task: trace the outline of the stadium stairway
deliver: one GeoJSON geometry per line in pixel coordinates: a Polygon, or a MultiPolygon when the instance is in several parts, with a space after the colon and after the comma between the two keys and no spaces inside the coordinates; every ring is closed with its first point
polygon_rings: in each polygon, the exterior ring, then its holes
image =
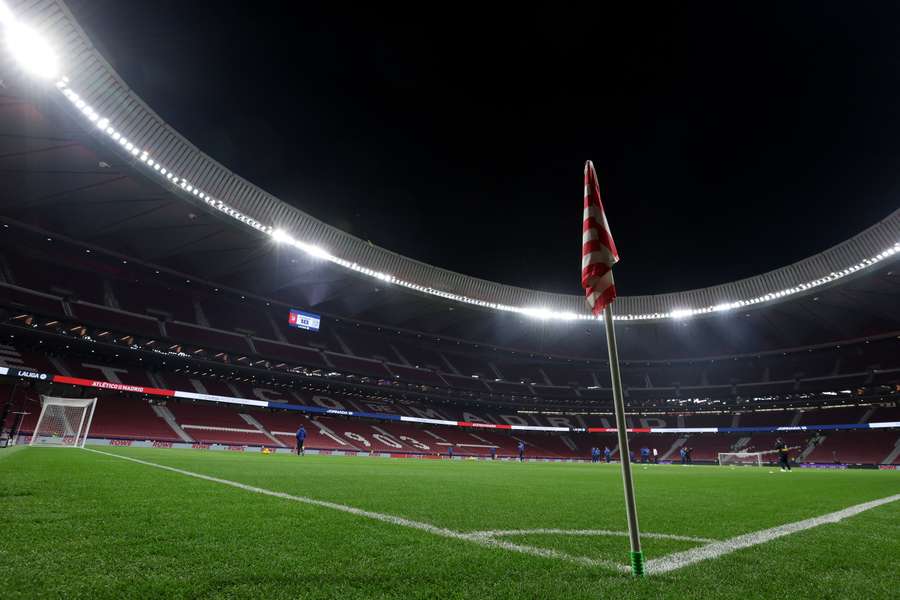
{"type": "Polygon", "coordinates": [[[182,429],[175,419],[174,415],[164,406],[154,404],[151,406],[155,414],[165,421],[181,440],[185,442],[191,443],[195,441],[184,429],[182,429]]]}
{"type": "Polygon", "coordinates": [[[287,446],[280,440],[274,436],[256,419],[251,415],[244,413],[239,413],[239,416],[249,424],[256,428],[264,435],[277,445],[283,447],[287,446]]]}
{"type": "Polygon", "coordinates": [[[676,438],[666,452],[663,453],[659,458],[660,461],[664,461],[669,460],[688,440],[688,436],[676,438]]]}
{"type": "Polygon", "coordinates": [[[898,437],[896,441],[893,450],[879,463],[882,464],[888,465],[897,463],[900,458],[900,437],[898,437]]]}
{"type": "Polygon", "coordinates": [[[817,446],[824,442],[827,437],[828,436],[822,435],[811,438],[807,446],[799,453],[796,459],[798,463],[805,461],[808,456],[814,451],[817,446]]]}
{"type": "Polygon", "coordinates": [[[869,407],[857,423],[861,424],[868,423],[870,419],[875,412],[876,409],[873,407],[869,407]]]}
{"type": "Polygon", "coordinates": [[[743,450],[750,442],[751,438],[752,437],[748,436],[738,438],[732,446],[731,451],[737,452],[743,450]]]}

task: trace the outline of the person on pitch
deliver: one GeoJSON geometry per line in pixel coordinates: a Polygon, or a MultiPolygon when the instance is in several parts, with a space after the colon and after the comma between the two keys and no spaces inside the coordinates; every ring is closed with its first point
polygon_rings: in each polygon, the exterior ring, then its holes
{"type": "Polygon", "coordinates": [[[645,464],[649,462],[650,451],[649,447],[644,446],[640,449],[641,463],[645,464]]]}
{"type": "Polygon", "coordinates": [[[612,452],[608,446],[605,446],[603,452],[604,458],[606,463],[611,463],[611,456],[612,452]]]}
{"type": "Polygon", "coordinates": [[[525,458],[525,445],[524,441],[519,441],[517,446],[519,457],[520,462],[524,462],[525,458]]]}
{"type": "Polygon", "coordinates": [[[592,447],[591,452],[591,458],[592,463],[599,463],[600,461],[600,451],[598,447],[592,447]]]}
{"type": "Polygon", "coordinates": [[[785,442],[780,437],[776,441],[775,449],[777,450],[779,458],[779,464],[782,472],[791,471],[791,467],[789,461],[789,449],[785,442]]]}
{"type": "Polygon", "coordinates": [[[490,449],[490,454],[491,460],[495,460],[496,458],[496,452],[497,450],[495,446],[492,446],[490,449]]]}
{"type": "Polygon", "coordinates": [[[449,446],[448,449],[448,457],[451,461],[453,459],[454,455],[454,451],[453,446],[449,446]]]}
{"type": "Polygon", "coordinates": [[[296,449],[298,456],[305,455],[304,442],[305,444],[306,430],[302,424],[296,432],[296,440],[297,444],[296,449]]]}

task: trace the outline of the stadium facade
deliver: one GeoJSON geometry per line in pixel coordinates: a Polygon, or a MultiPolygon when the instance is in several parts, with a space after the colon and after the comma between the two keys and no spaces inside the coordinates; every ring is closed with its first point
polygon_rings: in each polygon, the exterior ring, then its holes
{"type": "MultiPolygon", "coordinates": [[[[518,288],[447,271],[383,249],[327,225],[253,185],[202,152],[161,119],[121,80],[60,1],[9,2],[12,14],[50,42],[60,61],[51,78],[37,83],[5,52],[0,63],[0,162],[3,184],[0,194],[0,371],[6,430],[30,435],[39,394],[100,396],[92,436],[111,442],[287,449],[300,422],[311,432],[308,447],[327,451],[437,456],[453,446],[459,455],[513,455],[517,439],[526,440],[530,455],[556,459],[588,458],[590,446],[616,445],[609,432],[611,391],[600,323],[591,319],[581,297],[518,288]],[[288,327],[292,308],[319,318],[317,331],[288,327]]],[[[900,321],[897,258],[900,254],[899,209],[865,231],[807,259],[758,276],[698,290],[618,299],[619,341],[635,448],[651,445],[668,461],[683,447],[694,447],[696,461],[713,460],[718,452],[769,448],[779,434],[802,447],[801,460],[822,463],[900,464],[900,321]]]]}

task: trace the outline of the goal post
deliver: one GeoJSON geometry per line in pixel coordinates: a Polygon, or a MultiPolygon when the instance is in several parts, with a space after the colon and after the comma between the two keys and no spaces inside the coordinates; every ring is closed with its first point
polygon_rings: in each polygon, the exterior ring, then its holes
{"type": "Polygon", "coordinates": [[[96,398],[82,399],[41,396],[42,408],[29,445],[55,446],[64,447],[84,447],[91,425],[97,400],[96,398]]]}

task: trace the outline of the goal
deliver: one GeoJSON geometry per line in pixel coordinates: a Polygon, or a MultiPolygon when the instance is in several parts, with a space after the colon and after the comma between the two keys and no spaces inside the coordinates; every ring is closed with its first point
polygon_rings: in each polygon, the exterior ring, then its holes
{"type": "Polygon", "coordinates": [[[764,456],[773,452],[767,451],[765,452],[734,452],[718,453],[718,463],[723,466],[727,465],[762,466],[766,460],[764,456]]]}
{"type": "MultiPolygon", "coordinates": [[[[767,464],[777,462],[778,449],[758,452],[740,452],[718,453],[718,460],[720,465],[733,465],[760,466],[767,464]],[[770,455],[772,458],[765,458],[770,455]]],[[[798,450],[801,446],[791,446],[786,450],[798,450]]]]}
{"type": "Polygon", "coordinates": [[[41,396],[42,408],[29,445],[42,445],[68,447],[84,447],[91,424],[97,398],[83,399],[41,396]]]}

